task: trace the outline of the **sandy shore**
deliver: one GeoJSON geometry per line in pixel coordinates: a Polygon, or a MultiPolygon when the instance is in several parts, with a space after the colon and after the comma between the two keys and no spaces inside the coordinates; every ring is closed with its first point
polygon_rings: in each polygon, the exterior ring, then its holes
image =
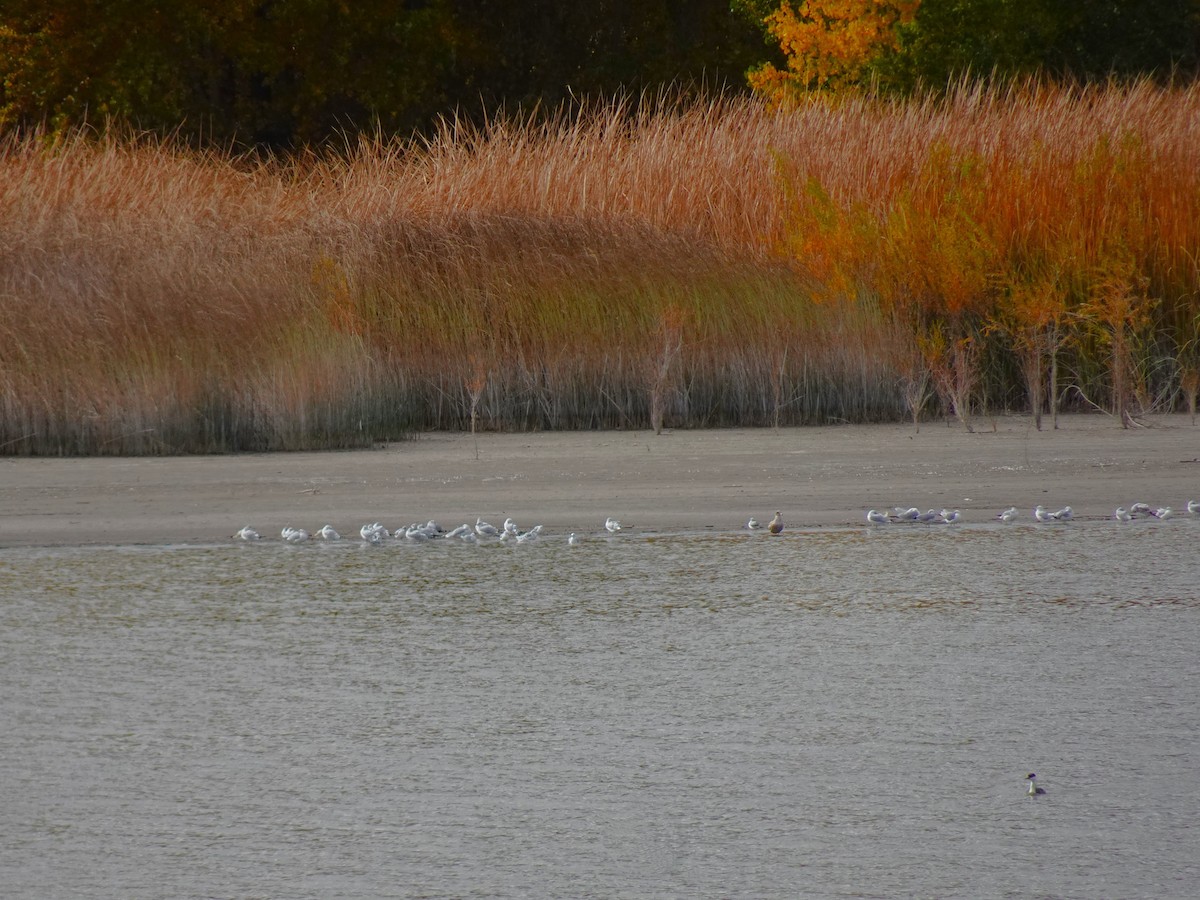
{"type": "Polygon", "coordinates": [[[657,436],[648,432],[501,434],[429,434],[372,451],[129,459],[0,459],[0,546],[221,541],[247,523],[274,538],[285,524],[314,529],[328,522],[348,534],[377,519],[390,526],[434,518],[447,525],[513,516],[522,526],[542,522],[550,532],[596,532],[609,514],[620,518],[628,531],[737,530],[752,515],[765,522],[779,508],[790,528],[860,525],[868,507],[960,508],[966,522],[987,521],[1010,504],[1030,511],[1038,502],[1052,508],[1069,504],[1084,517],[1109,517],[1114,507],[1140,501],[1182,508],[1189,498],[1200,499],[1200,431],[1185,415],[1153,418],[1141,429],[1124,431],[1109,417],[1076,415],[1061,419],[1060,430],[1037,432],[1026,417],[978,419],[975,434],[941,424],[819,427],[798,429],[681,431],[657,436]]]}

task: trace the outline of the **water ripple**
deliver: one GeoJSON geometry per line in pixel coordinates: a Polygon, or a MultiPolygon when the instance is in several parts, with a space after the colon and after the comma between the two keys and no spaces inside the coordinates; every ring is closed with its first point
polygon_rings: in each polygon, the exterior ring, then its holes
{"type": "Polygon", "coordinates": [[[1199,877],[1188,830],[1200,797],[1198,561],[1194,529],[1079,523],[1068,527],[826,529],[780,535],[715,534],[625,535],[568,548],[561,539],[517,547],[236,545],[6,550],[0,558],[0,782],[6,785],[0,857],[6,896],[726,896],[999,894],[1169,896],[1199,877]],[[1044,802],[1025,799],[1021,775],[1036,769],[1050,792],[1044,802]]]}

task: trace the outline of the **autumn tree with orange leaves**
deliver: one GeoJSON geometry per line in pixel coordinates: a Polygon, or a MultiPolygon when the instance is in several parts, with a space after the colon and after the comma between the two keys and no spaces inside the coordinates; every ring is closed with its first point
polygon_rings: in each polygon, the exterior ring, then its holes
{"type": "Polygon", "coordinates": [[[870,64],[881,52],[898,49],[898,28],[914,19],[921,0],[809,0],[796,4],[785,1],[779,8],[764,18],[767,30],[778,41],[786,59],[786,71],[767,63],[749,74],[750,87],[776,104],[798,94],[816,89],[842,88],[856,84],[863,78],[870,64]]]}

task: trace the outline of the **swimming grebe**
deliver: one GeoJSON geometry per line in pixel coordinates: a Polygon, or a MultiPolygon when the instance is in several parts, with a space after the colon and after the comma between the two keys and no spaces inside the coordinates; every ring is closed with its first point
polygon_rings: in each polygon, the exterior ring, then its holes
{"type": "Polygon", "coordinates": [[[1046,794],[1046,790],[1036,784],[1036,773],[1029,773],[1027,777],[1029,781],[1027,792],[1027,796],[1034,797],[1046,794]]]}

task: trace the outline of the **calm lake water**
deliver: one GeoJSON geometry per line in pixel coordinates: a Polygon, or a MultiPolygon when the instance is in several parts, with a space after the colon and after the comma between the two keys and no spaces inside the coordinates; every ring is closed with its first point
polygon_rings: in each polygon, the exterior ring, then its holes
{"type": "Polygon", "coordinates": [[[594,538],[575,548],[554,534],[530,545],[222,545],[0,550],[0,892],[6,897],[893,897],[897,896],[1196,897],[1200,880],[1200,519],[1168,522],[827,530],[779,536],[696,534],[594,538]],[[1049,792],[1035,801],[1024,796],[1030,770],[1049,792]]]}

